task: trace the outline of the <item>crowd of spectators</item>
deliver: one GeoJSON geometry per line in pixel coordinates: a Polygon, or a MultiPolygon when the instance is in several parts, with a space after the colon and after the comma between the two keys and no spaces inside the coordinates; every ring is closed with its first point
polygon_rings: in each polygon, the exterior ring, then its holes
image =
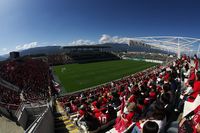
{"type": "Polygon", "coordinates": [[[41,100],[44,100],[49,98],[51,94],[51,90],[53,87],[53,85],[51,81],[52,77],[51,76],[51,72],[49,69],[48,63],[40,59],[35,59],[25,58],[27,59],[22,59],[6,61],[1,64],[0,67],[0,77],[4,80],[18,87],[20,89],[16,91],[2,86],[0,86],[0,101],[1,103],[5,103],[8,105],[19,105],[21,101],[22,102],[26,101],[33,102],[41,100]]]}
{"type": "Polygon", "coordinates": [[[96,130],[103,125],[104,125],[114,120],[115,123],[112,130],[119,132],[124,132],[127,128],[131,127],[132,133],[138,133],[142,132],[145,133],[170,132],[174,133],[180,131],[186,133],[194,133],[199,132],[200,126],[200,101],[197,102],[198,104],[192,111],[181,119],[179,119],[184,109],[184,103],[187,101],[192,103],[199,96],[200,90],[200,72],[198,72],[198,60],[194,60],[194,65],[192,65],[190,58],[184,55],[182,58],[170,63],[165,66],[158,66],[121,79],[121,80],[110,82],[112,83],[94,89],[81,92],[68,96],[63,96],[58,99],[69,114],[77,113],[77,125],[81,127],[86,127],[87,131],[96,130]],[[189,72],[185,71],[189,69],[189,72]]]}
{"type": "Polygon", "coordinates": [[[1,84],[0,87],[0,106],[13,109],[16,110],[20,102],[20,100],[19,93],[3,86],[1,84]]]}
{"type": "Polygon", "coordinates": [[[110,60],[118,59],[120,58],[115,55],[111,53],[107,52],[91,51],[83,51],[81,52],[74,52],[59,54],[49,55],[47,56],[49,64],[52,65],[60,65],[74,63],[81,63],[97,61],[110,60]]]}
{"type": "MultiPolygon", "coordinates": [[[[103,125],[110,124],[113,120],[115,123],[112,130],[119,132],[124,132],[127,128],[131,127],[132,133],[167,132],[173,133],[177,132],[186,133],[200,133],[200,101],[197,101],[200,93],[200,72],[198,71],[199,65],[197,56],[195,54],[193,61],[185,55],[180,59],[169,63],[164,66],[156,66],[148,69],[112,82],[108,84],[92,89],[65,96],[59,97],[58,100],[65,109],[68,114],[78,114],[76,122],[79,127],[84,127],[89,131],[97,130],[103,125]],[[196,103],[196,105],[191,107],[189,112],[180,119],[176,119],[186,110],[184,107],[185,103],[193,104],[196,103]]],[[[21,90],[15,91],[0,85],[0,106],[4,106],[8,108],[13,105],[15,107],[23,101],[29,101],[31,102],[48,99],[51,95],[53,84],[52,80],[53,78],[48,63],[38,59],[22,59],[17,60],[7,61],[0,65],[0,77],[6,81],[16,86],[21,90]]]]}
{"type": "Polygon", "coordinates": [[[47,59],[49,60],[46,62],[41,59],[22,58],[15,60],[11,60],[5,61],[0,63],[0,78],[15,86],[16,86],[20,89],[18,90],[13,90],[9,88],[9,84],[7,87],[1,85],[0,88],[0,100],[1,104],[10,105],[18,105],[23,101],[27,101],[34,102],[34,101],[47,99],[47,97],[49,97],[51,92],[56,93],[56,91],[52,89],[54,85],[51,80],[53,79],[51,71],[49,69],[49,65],[55,65],[64,64],[68,63],[73,60],[82,60],[94,58],[97,59],[97,57],[102,58],[106,57],[105,58],[114,56],[114,55],[107,53],[98,52],[90,53],[85,53],[83,52],[82,54],[78,53],[70,54],[69,55],[65,54],[49,55],[47,59]],[[70,58],[70,56],[74,58],[74,59],[70,58]]]}
{"type": "Polygon", "coordinates": [[[65,54],[52,54],[54,55],[49,55],[47,56],[48,60],[48,63],[51,65],[61,65],[69,63],[71,63],[72,59],[70,57],[65,54]]]}
{"type": "MultiPolygon", "coordinates": [[[[140,104],[140,108],[135,108],[139,105],[136,106],[135,100],[137,99],[137,95],[140,88],[139,87],[137,83],[141,81],[141,79],[147,80],[144,82],[139,83],[142,85],[146,84],[149,78],[149,76],[155,77],[158,67],[157,67],[149,69],[143,72],[140,72],[134,75],[129,76],[117,81],[114,81],[109,84],[86,91],[74,94],[74,95],[67,96],[59,98],[59,100],[69,113],[79,112],[81,118],[86,115],[95,116],[99,123],[95,125],[92,123],[93,125],[88,127],[89,131],[91,126],[92,128],[97,127],[102,124],[105,124],[112,120],[115,120],[117,116],[116,111],[117,107],[118,109],[122,102],[125,107],[125,101],[127,100],[134,103],[130,103],[130,105],[127,105],[127,114],[123,115],[126,116],[129,121],[127,125],[128,127],[131,123],[131,121],[133,116],[137,116],[141,111],[141,110],[143,103],[142,99],[138,101],[141,105],[140,104]],[[130,94],[135,94],[135,96],[134,96],[130,94]],[[103,123],[102,121],[103,118],[103,123]]],[[[117,123],[121,124],[116,126],[117,127],[122,127],[123,122],[121,119],[117,119],[117,123]]],[[[123,130],[127,127],[123,127],[125,128],[119,130],[123,130]]],[[[153,94],[153,88],[151,94],[153,94]]],[[[145,102],[148,102],[147,98],[145,102]]],[[[123,108],[123,106],[120,107],[123,108]]]]}
{"type": "Polygon", "coordinates": [[[93,51],[86,51],[84,52],[74,53],[70,53],[68,54],[73,60],[78,62],[83,61],[91,61],[106,60],[110,60],[119,59],[117,56],[109,52],[105,52],[93,51]]]}
{"type": "Polygon", "coordinates": [[[125,53],[120,56],[122,56],[130,58],[145,59],[155,60],[164,61],[174,60],[176,57],[168,55],[169,54],[163,54],[153,53],[139,52],[128,52],[130,53],[125,53]]]}

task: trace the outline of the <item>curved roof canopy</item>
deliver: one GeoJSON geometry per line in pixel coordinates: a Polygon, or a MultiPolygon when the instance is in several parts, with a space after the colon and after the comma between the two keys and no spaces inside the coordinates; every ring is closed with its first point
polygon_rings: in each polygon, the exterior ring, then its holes
{"type": "Polygon", "coordinates": [[[131,40],[139,41],[150,45],[156,48],[163,50],[177,53],[177,55],[179,58],[181,54],[185,54],[190,55],[196,54],[198,55],[200,48],[200,39],[196,38],[186,37],[168,36],[150,36],[148,37],[139,37],[131,38],[131,40]]]}

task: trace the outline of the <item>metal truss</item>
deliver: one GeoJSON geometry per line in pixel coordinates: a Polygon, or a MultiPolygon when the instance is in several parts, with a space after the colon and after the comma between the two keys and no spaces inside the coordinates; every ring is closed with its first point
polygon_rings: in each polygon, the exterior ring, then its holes
{"type": "Polygon", "coordinates": [[[200,46],[200,39],[196,38],[186,37],[168,36],[150,36],[148,37],[140,37],[128,38],[131,40],[142,42],[146,44],[148,44],[155,48],[171,52],[177,53],[179,59],[181,54],[186,54],[190,56],[194,54],[199,54],[200,46]]]}

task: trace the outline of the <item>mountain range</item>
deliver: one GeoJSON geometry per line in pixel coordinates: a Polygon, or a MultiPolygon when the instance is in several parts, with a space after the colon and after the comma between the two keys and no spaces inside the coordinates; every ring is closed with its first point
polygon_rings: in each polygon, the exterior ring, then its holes
{"type": "MultiPolygon", "coordinates": [[[[96,44],[99,46],[108,46],[112,47],[109,49],[114,52],[143,52],[160,53],[165,53],[165,54],[168,52],[161,50],[160,50],[150,46],[151,45],[131,45],[131,46],[127,44],[117,43],[107,43],[103,44],[96,44]]],[[[61,53],[65,51],[62,48],[62,46],[46,46],[44,47],[37,47],[24,50],[20,51],[20,56],[32,55],[45,54],[52,54],[61,53]]],[[[0,61],[3,60],[4,60],[10,55],[3,55],[5,56],[0,56],[0,61]]]]}
{"type": "Polygon", "coordinates": [[[1,56],[0,57],[0,61],[6,60],[8,58],[1,56]]]}

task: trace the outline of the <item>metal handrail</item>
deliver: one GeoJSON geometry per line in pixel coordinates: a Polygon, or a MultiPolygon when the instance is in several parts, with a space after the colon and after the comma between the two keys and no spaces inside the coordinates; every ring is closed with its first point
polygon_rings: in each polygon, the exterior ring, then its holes
{"type": "Polygon", "coordinates": [[[20,115],[21,115],[23,110],[25,107],[24,108],[25,104],[25,103],[22,102],[19,106],[16,112],[15,111],[15,115],[19,121],[20,115]]]}
{"type": "Polygon", "coordinates": [[[37,119],[36,117],[36,121],[35,119],[34,122],[26,129],[25,133],[32,133],[36,128],[36,126],[37,128],[40,123],[45,113],[47,112],[48,108],[41,114],[40,115],[37,119]]]}
{"type": "Polygon", "coordinates": [[[19,92],[19,87],[18,87],[15,85],[14,85],[9,82],[5,80],[0,77],[0,84],[5,87],[17,92],[19,92]]]}

